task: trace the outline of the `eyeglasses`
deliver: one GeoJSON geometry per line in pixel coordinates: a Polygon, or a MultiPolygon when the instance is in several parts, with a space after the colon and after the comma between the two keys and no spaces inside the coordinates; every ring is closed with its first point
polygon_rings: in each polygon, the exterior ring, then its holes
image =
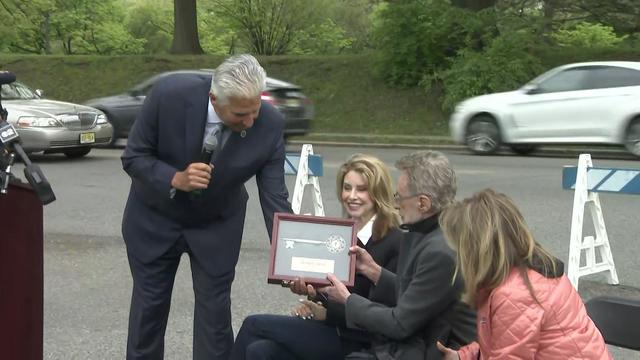
{"type": "Polygon", "coordinates": [[[405,196],[401,196],[397,191],[395,194],[394,192],[393,198],[396,203],[398,203],[402,201],[416,197],[421,196],[421,195],[429,197],[429,195],[425,193],[418,193],[410,195],[405,196]]]}

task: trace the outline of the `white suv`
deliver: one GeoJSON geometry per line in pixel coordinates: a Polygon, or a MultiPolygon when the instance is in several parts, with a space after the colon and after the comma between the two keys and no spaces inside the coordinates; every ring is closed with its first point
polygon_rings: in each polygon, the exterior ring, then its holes
{"type": "Polygon", "coordinates": [[[530,153],[538,144],[623,144],[633,155],[640,156],[640,62],[590,62],[565,65],[546,72],[518,90],[480,96],[468,99],[458,104],[450,119],[450,129],[454,141],[468,146],[476,154],[490,154],[497,150],[501,144],[506,144],[514,151],[521,154],[530,153]]]}

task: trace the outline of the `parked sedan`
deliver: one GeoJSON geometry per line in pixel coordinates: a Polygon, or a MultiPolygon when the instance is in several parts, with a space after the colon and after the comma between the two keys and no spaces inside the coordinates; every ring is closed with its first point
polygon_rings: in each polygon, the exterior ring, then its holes
{"type": "Polygon", "coordinates": [[[92,107],[65,102],[43,99],[41,90],[33,91],[21,82],[16,81],[10,84],[1,85],[2,104],[8,112],[8,121],[16,128],[26,152],[63,153],[70,158],[82,157],[88,154],[93,146],[110,143],[113,130],[104,113],[92,107]]]}
{"type": "Polygon", "coordinates": [[[542,144],[605,144],[624,145],[633,155],[640,156],[640,62],[590,62],[565,65],[546,72],[518,90],[475,97],[459,103],[450,119],[450,128],[453,139],[458,143],[466,144],[473,153],[488,154],[497,150],[504,143],[517,153],[526,154],[542,144]]]}
{"type": "MultiPolygon", "coordinates": [[[[179,73],[203,75],[211,75],[214,70],[206,69],[199,70],[180,70],[160,73],[143,81],[128,91],[122,94],[89,100],[84,104],[97,108],[106,113],[114,129],[112,144],[119,138],[126,138],[141,108],[146,96],[157,81],[167,75],[179,73]]],[[[285,138],[292,135],[303,135],[307,133],[310,127],[310,122],[313,116],[313,106],[311,102],[301,91],[299,86],[268,77],[266,87],[262,94],[262,100],[269,102],[279,109],[285,118],[285,138]]]]}

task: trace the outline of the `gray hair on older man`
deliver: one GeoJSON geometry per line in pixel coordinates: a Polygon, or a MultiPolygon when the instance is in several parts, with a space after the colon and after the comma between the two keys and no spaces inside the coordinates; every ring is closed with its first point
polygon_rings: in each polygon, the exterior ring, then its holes
{"type": "Polygon", "coordinates": [[[409,188],[414,193],[428,194],[431,200],[433,210],[439,211],[454,201],[456,196],[457,186],[456,175],[450,164],[449,160],[442,152],[426,150],[412,153],[401,158],[395,164],[396,168],[407,173],[409,181],[409,188]]]}
{"type": "Polygon", "coordinates": [[[233,97],[246,99],[258,97],[264,89],[266,84],[266,72],[254,56],[247,54],[231,56],[227,59],[215,69],[213,74],[210,91],[221,103],[227,103],[229,97],[233,97]]]}

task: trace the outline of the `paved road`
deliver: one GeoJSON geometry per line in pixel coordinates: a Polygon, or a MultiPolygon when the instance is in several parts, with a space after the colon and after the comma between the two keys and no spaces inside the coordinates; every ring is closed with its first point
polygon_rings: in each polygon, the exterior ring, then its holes
{"type": "MultiPolygon", "coordinates": [[[[131,282],[123,243],[120,234],[120,223],[129,183],[120,166],[119,157],[121,150],[101,149],[92,152],[87,158],[70,161],[62,156],[35,157],[47,175],[59,200],[45,207],[45,359],[123,359],[126,329],[131,282]]],[[[521,157],[512,155],[488,157],[471,156],[463,152],[447,152],[459,176],[459,196],[466,196],[486,187],[493,187],[512,196],[519,205],[539,241],[563,260],[567,259],[572,193],[560,189],[561,166],[577,164],[575,157],[521,157]]],[[[232,292],[234,325],[236,331],[246,315],[254,313],[286,313],[298,298],[277,286],[265,284],[268,258],[268,240],[257,200],[255,184],[251,181],[248,186],[251,197],[241,255],[232,292]]],[[[640,250],[638,244],[640,201],[634,196],[602,195],[604,212],[621,283],[640,288],[640,250]]],[[[178,272],[166,341],[166,359],[190,359],[193,298],[186,256],[178,272]]],[[[334,178],[338,166],[348,155],[357,152],[368,152],[380,157],[389,164],[410,150],[387,148],[319,147],[313,149],[325,158],[325,177],[320,180],[325,208],[328,216],[340,216],[339,204],[334,193],[334,178]]],[[[595,159],[596,166],[639,168],[639,161],[595,159]]],[[[592,288],[601,292],[612,291],[602,283],[602,277],[592,276],[593,283],[585,282],[585,291],[592,288]]],[[[614,349],[617,359],[640,359],[637,353],[614,349]]],[[[293,191],[293,177],[287,177],[289,189],[293,191]]],[[[302,211],[312,211],[308,201],[302,211]]],[[[592,231],[588,225],[584,234],[592,231]]]]}

